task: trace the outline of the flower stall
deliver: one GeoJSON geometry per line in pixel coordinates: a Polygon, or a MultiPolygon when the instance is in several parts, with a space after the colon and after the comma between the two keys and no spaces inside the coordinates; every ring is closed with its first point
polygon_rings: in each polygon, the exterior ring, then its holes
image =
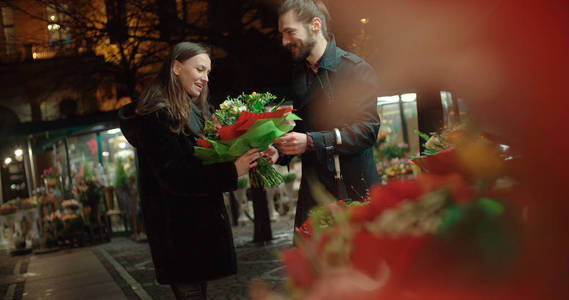
{"type": "Polygon", "coordinates": [[[38,240],[40,236],[40,214],[38,200],[35,196],[24,199],[14,199],[0,205],[0,249],[19,250],[32,247],[33,242],[38,240]]]}
{"type": "Polygon", "coordinates": [[[278,295],[255,284],[253,293],[267,295],[272,299],[392,299],[426,299],[515,299],[528,291],[517,282],[527,282],[536,277],[520,271],[520,266],[531,264],[521,249],[529,251],[524,241],[527,212],[519,201],[523,196],[516,192],[520,188],[515,181],[517,168],[511,166],[518,162],[503,152],[503,147],[489,139],[486,134],[470,127],[461,127],[448,130],[444,135],[445,147],[438,147],[436,151],[415,160],[423,171],[413,179],[390,181],[386,184],[372,186],[366,201],[353,203],[329,199],[324,192],[319,199],[320,205],[312,210],[307,221],[296,232],[296,248],[285,249],[280,256],[287,273],[287,289],[285,295],[278,295]],[[430,168],[441,164],[444,168],[430,168]]]}
{"type": "MultiPolygon", "coordinates": [[[[94,228],[94,232],[102,232],[96,240],[100,241],[109,240],[111,231],[119,234],[134,231],[133,226],[128,226],[126,213],[115,196],[114,186],[118,162],[136,191],[136,164],[135,153],[119,130],[116,111],[78,119],[24,124],[19,125],[10,136],[0,136],[3,141],[18,142],[26,147],[19,146],[17,154],[22,157],[9,165],[3,164],[3,171],[16,166],[16,162],[21,163],[24,177],[22,186],[28,191],[22,198],[37,199],[37,212],[33,217],[41,221],[29,224],[32,234],[31,238],[33,246],[44,245],[47,238],[46,232],[54,232],[45,228],[53,227],[49,216],[66,215],[64,224],[71,223],[71,227],[80,228],[71,215],[81,217],[85,233],[90,231],[89,227],[93,224],[103,224],[94,228]],[[81,207],[73,214],[62,204],[69,200],[76,200],[81,207]],[[84,189],[96,184],[98,189],[84,189]],[[79,197],[89,195],[82,201],[79,197]]],[[[0,243],[3,248],[12,247],[12,242],[8,245],[15,234],[20,235],[11,227],[20,227],[21,220],[20,215],[27,221],[33,218],[27,209],[13,213],[7,201],[19,199],[14,193],[3,193],[0,203],[4,205],[2,212],[1,238],[0,243]]],[[[136,202],[129,211],[135,218],[132,223],[139,222],[136,202]]],[[[50,239],[69,245],[70,241],[65,242],[62,236],[51,234],[50,239]]],[[[2,190],[10,189],[10,185],[2,184],[2,190]]],[[[3,176],[3,182],[9,176],[3,176]]]]}

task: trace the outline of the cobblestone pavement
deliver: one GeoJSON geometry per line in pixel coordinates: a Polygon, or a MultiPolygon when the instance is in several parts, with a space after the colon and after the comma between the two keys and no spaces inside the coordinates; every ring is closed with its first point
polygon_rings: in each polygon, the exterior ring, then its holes
{"type": "MultiPolygon", "coordinates": [[[[293,220],[289,217],[282,217],[271,224],[273,240],[265,245],[252,244],[253,234],[253,223],[233,227],[234,236],[238,261],[238,274],[230,277],[214,281],[208,283],[208,299],[249,299],[249,288],[251,281],[259,279],[263,281],[274,290],[281,291],[284,287],[284,271],[277,258],[278,251],[292,245],[293,220]]],[[[106,252],[124,268],[132,278],[137,281],[152,299],[175,299],[168,285],[159,285],[155,280],[154,269],[150,254],[149,245],[145,243],[137,243],[127,238],[114,238],[112,242],[93,247],[92,251],[96,254],[129,299],[139,299],[125,280],[105,258],[102,252],[106,252]]]]}
{"type": "Polygon", "coordinates": [[[21,299],[25,281],[25,274],[27,271],[27,267],[29,260],[29,256],[11,256],[7,253],[3,252],[0,255],[0,299],[5,299],[5,297],[15,299],[21,299]]]}
{"type": "MultiPolygon", "coordinates": [[[[253,222],[248,222],[243,225],[233,227],[233,232],[238,261],[238,271],[236,275],[208,283],[208,299],[249,299],[249,286],[253,280],[261,280],[274,290],[283,291],[285,279],[284,270],[277,257],[279,251],[292,245],[292,236],[294,220],[289,216],[281,216],[278,220],[272,222],[271,227],[273,235],[273,240],[263,245],[252,243],[253,237],[253,222]]],[[[153,299],[175,299],[168,285],[159,285],[156,281],[148,243],[138,243],[128,237],[115,237],[111,242],[88,248],[92,251],[122,290],[127,299],[142,299],[140,291],[136,291],[136,287],[141,287],[146,295],[153,299]]],[[[0,299],[21,299],[25,288],[27,267],[32,254],[20,256],[11,256],[6,253],[0,253],[0,299]]]]}

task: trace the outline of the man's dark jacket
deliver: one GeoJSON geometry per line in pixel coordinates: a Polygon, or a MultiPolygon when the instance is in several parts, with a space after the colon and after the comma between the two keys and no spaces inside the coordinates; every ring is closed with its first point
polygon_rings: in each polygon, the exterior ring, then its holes
{"type": "Polygon", "coordinates": [[[119,115],[121,130],[131,145],[136,148],[139,161],[139,180],[141,192],[141,201],[147,234],[158,283],[169,284],[192,283],[216,279],[236,273],[236,259],[231,230],[221,192],[235,190],[237,186],[237,174],[233,162],[205,166],[193,156],[194,137],[203,127],[203,119],[195,106],[190,121],[190,127],[193,133],[188,136],[175,134],[170,131],[170,122],[165,110],[142,116],[135,114],[133,104],[121,108],[119,115]]]}
{"type": "MultiPolygon", "coordinates": [[[[339,154],[342,175],[349,198],[359,200],[364,197],[370,185],[376,183],[379,179],[373,157],[372,146],[376,141],[380,125],[377,109],[377,77],[372,67],[356,55],[336,47],[335,41],[331,38],[320,61],[317,74],[310,79],[311,84],[307,83],[308,72],[305,62],[295,68],[292,86],[294,98],[293,105],[297,114],[304,120],[298,121],[294,131],[311,134],[314,144],[314,150],[309,150],[302,154],[302,177],[297,206],[295,226],[300,226],[307,217],[307,213],[316,203],[311,191],[311,177],[319,181],[337,198],[337,186],[334,180],[334,167],[333,154],[339,154]],[[337,146],[333,128],[340,129],[342,144],[337,146]]],[[[279,163],[285,164],[288,159],[279,159],[279,163]]]]}

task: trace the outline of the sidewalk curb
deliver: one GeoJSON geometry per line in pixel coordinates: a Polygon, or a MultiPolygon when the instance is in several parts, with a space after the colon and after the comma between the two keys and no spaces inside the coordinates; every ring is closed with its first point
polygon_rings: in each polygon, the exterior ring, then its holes
{"type": "Polygon", "coordinates": [[[145,300],[151,300],[152,298],[136,280],[123,268],[121,264],[116,261],[107,251],[102,248],[98,248],[96,249],[92,249],[94,253],[114,279],[116,280],[117,275],[125,282],[121,283],[117,282],[125,294],[127,293],[132,295],[132,293],[136,294],[140,299],[145,300]]]}

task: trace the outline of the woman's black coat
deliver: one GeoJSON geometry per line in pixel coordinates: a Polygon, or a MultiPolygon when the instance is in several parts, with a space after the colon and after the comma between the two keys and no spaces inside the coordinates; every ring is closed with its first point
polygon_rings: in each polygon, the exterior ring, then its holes
{"type": "Polygon", "coordinates": [[[130,104],[119,110],[121,129],[131,145],[136,148],[139,161],[139,180],[141,192],[141,201],[147,235],[158,282],[165,284],[198,282],[216,279],[236,273],[236,258],[228,216],[223,201],[222,192],[235,190],[237,186],[237,173],[233,162],[205,166],[192,154],[195,144],[195,136],[203,127],[203,121],[195,106],[191,118],[190,127],[193,133],[188,136],[175,134],[169,130],[170,121],[164,110],[143,116],[134,114],[134,105],[130,104]]]}

